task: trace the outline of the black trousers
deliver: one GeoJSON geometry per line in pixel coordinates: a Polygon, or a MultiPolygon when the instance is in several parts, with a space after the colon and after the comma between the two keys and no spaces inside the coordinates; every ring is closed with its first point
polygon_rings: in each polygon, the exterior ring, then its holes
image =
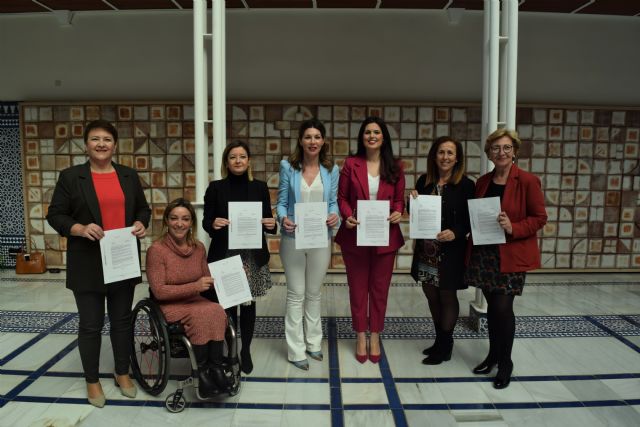
{"type": "Polygon", "coordinates": [[[78,345],[86,381],[91,384],[99,381],[99,363],[101,343],[101,331],[104,325],[105,305],[105,296],[110,324],[110,337],[113,350],[115,369],[115,374],[122,375],[129,373],[130,359],[130,351],[132,339],[132,329],[131,325],[132,305],[134,293],[134,283],[128,282],[107,285],[107,294],[96,292],[74,292],[79,315],[78,345]]]}

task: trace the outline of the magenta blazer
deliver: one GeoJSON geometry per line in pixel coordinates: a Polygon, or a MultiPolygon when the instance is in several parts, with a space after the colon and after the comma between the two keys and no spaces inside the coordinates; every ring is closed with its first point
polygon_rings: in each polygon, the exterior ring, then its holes
{"type": "MultiPolygon", "coordinates": [[[[357,200],[370,200],[366,159],[355,156],[349,156],[345,161],[340,174],[338,186],[338,205],[342,218],[342,222],[334,241],[339,244],[343,252],[353,252],[357,250],[357,239],[356,228],[346,229],[346,218],[353,215],[357,205],[357,200]]],[[[404,213],[404,200],[405,178],[401,167],[396,184],[391,184],[381,179],[377,196],[377,200],[390,200],[390,213],[394,211],[404,213]]],[[[376,247],[376,253],[380,254],[394,252],[404,245],[404,240],[399,224],[390,224],[389,246],[376,247]]]]}

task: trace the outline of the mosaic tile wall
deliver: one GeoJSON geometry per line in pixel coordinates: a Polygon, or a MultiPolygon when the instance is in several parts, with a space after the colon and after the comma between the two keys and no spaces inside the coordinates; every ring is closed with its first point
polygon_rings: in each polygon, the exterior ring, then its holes
{"type": "Polygon", "coordinates": [[[22,181],[22,171],[20,141],[19,108],[17,102],[0,102],[0,169],[2,173],[0,180],[0,268],[15,268],[15,255],[10,254],[9,249],[24,246],[25,238],[25,232],[24,213],[23,209],[15,208],[23,206],[22,181]]]}
{"type": "MultiPolygon", "coordinates": [[[[517,115],[518,129],[524,142],[517,163],[542,178],[550,221],[540,234],[544,269],[587,269],[640,268],[640,110],[579,108],[520,107],[517,115]]],[[[22,105],[22,133],[28,231],[40,246],[46,244],[48,265],[64,265],[64,241],[46,223],[44,219],[56,179],[56,171],[84,161],[83,123],[98,118],[109,120],[117,125],[120,135],[117,161],[138,170],[153,210],[152,236],[160,232],[162,212],[167,202],[181,195],[193,200],[195,192],[193,107],[189,104],[127,104],[22,105]]],[[[325,123],[334,155],[339,165],[354,147],[361,120],[368,115],[380,115],[390,126],[395,152],[403,159],[409,190],[426,167],[426,155],[434,137],[447,134],[463,141],[470,177],[477,178],[481,169],[480,108],[476,105],[345,105],[229,104],[227,114],[228,139],[246,139],[251,147],[254,176],[268,182],[275,204],[280,159],[289,155],[296,143],[297,127],[302,120],[315,115],[325,123]]],[[[397,258],[397,269],[404,270],[410,267],[412,242],[408,241],[397,258]]],[[[279,238],[269,239],[273,269],[280,269],[279,238]]],[[[334,247],[331,267],[338,270],[344,268],[338,245],[334,247]]],[[[401,227],[408,237],[408,223],[406,217],[401,227]]],[[[148,237],[142,246],[146,249],[151,241],[148,237]]]]}

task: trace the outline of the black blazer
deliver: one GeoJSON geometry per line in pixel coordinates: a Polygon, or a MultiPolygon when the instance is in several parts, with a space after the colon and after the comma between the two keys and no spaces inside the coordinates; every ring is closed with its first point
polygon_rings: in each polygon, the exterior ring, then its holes
{"type": "MultiPolygon", "coordinates": [[[[80,237],[70,235],[71,227],[78,223],[84,225],[92,223],[103,226],[98,199],[92,179],[89,162],[68,168],[61,172],[55,188],[46,218],[49,224],[61,235],[67,238],[67,270],[66,287],[74,291],[96,291],[106,293],[106,287],[103,276],[99,242],[80,237]]],[[[131,226],[136,220],[148,227],[151,211],[145,197],[137,172],[133,169],[118,164],[112,163],[118,177],[125,199],[125,226],[131,226]]],[[[141,278],[131,279],[136,283],[140,282],[141,278]]]]}
{"type": "MultiPolygon", "coordinates": [[[[230,183],[228,178],[210,182],[206,191],[204,201],[204,211],[202,223],[203,229],[208,233],[211,238],[211,242],[208,253],[208,262],[213,262],[224,258],[228,249],[228,227],[224,227],[219,230],[213,230],[213,222],[217,217],[222,218],[229,218],[228,205],[231,188],[230,183]]],[[[262,218],[273,218],[270,196],[268,188],[265,182],[255,179],[248,182],[248,196],[247,201],[255,201],[262,202],[262,218]]],[[[262,241],[262,249],[253,249],[255,258],[258,266],[262,266],[268,263],[270,257],[265,237],[263,232],[262,241]]],[[[264,232],[272,234],[276,234],[277,226],[272,230],[268,230],[263,227],[264,232]]]]}
{"type": "MultiPolygon", "coordinates": [[[[440,286],[444,289],[463,289],[467,287],[464,283],[465,258],[467,239],[467,235],[470,231],[470,225],[467,200],[474,199],[475,183],[464,175],[462,179],[457,185],[447,184],[443,187],[442,200],[442,230],[450,229],[455,233],[455,239],[450,242],[441,242],[441,254],[439,271],[440,277],[440,286]]],[[[426,175],[420,175],[415,187],[419,194],[433,194],[433,183],[425,187],[426,175]]],[[[418,260],[414,252],[411,270],[411,274],[414,280],[418,281],[418,260]]]]}

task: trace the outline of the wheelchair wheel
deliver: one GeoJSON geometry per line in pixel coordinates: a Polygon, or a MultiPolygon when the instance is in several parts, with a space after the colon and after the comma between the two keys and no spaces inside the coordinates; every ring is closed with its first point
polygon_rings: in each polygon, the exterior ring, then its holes
{"type": "Polygon", "coordinates": [[[234,396],[238,394],[240,390],[241,384],[241,376],[239,372],[236,374],[234,374],[234,382],[231,386],[228,391],[229,396],[234,396]]]}
{"type": "Polygon", "coordinates": [[[169,375],[170,351],[168,332],[162,320],[162,314],[156,304],[150,300],[146,299],[138,302],[133,310],[132,317],[133,334],[131,358],[132,372],[135,379],[145,391],[154,396],[160,394],[166,387],[169,375]]]}
{"type": "Polygon", "coordinates": [[[165,400],[165,406],[169,412],[174,413],[178,413],[183,411],[186,405],[186,400],[183,394],[180,389],[179,391],[169,394],[165,400]]]}

